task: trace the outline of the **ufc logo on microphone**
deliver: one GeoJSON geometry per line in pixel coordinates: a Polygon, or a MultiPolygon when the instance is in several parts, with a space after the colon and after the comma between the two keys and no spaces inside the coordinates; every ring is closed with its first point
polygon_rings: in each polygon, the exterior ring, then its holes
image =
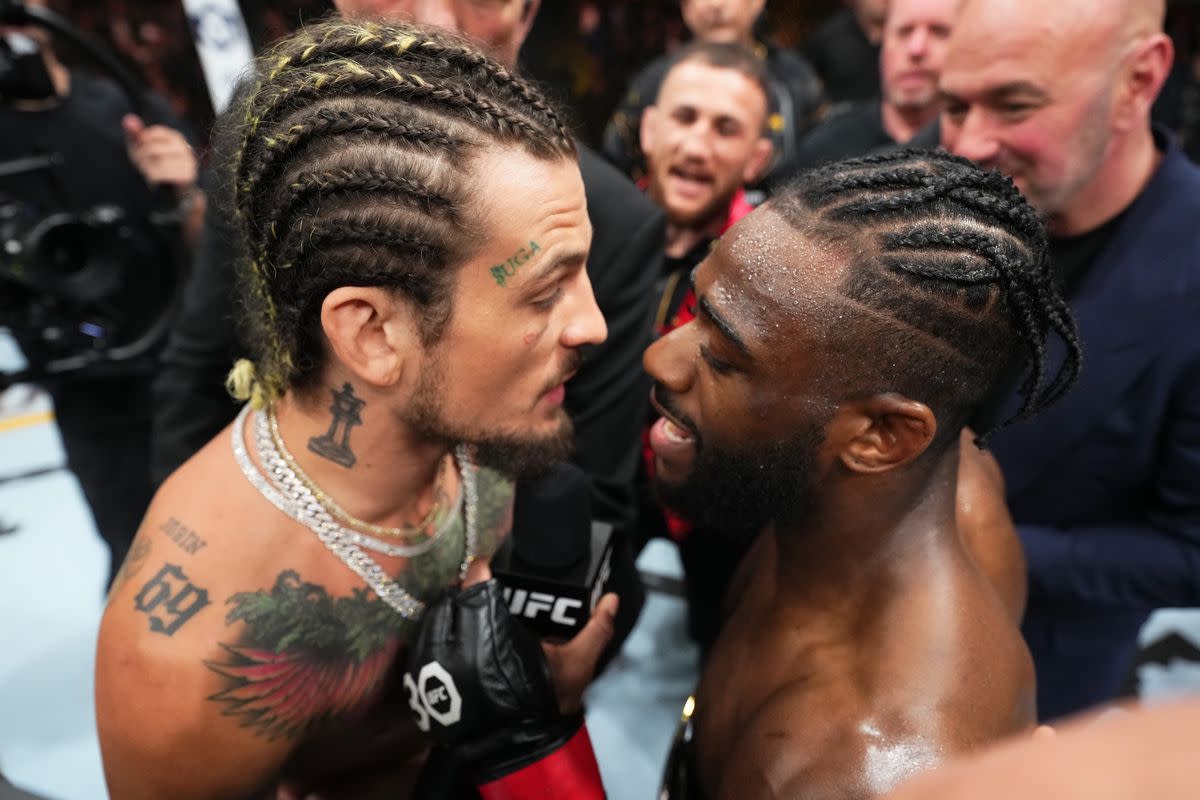
{"type": "Polygon", "coordinates": [[[515,616],[533,619],[548,611],[551,621],[562,625],[573,626],[579,622],[578,616],[572,616],[572,612],[579,612],[583,607],[583,601],[568,597],[558,597],[542,592],[529,592],[523,589],[515,589],[504,587],[503,592],[510,611],[515,616]]]}

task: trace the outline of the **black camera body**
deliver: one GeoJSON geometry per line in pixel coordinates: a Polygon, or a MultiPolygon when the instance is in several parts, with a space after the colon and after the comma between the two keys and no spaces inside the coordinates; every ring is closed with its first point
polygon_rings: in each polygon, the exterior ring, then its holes
{"type": "Polygon", "coordinates": [[[115,205],[98,205],[79,214],[60,210],[35,218],[21,203],[5,201],[0,194],[0,325],[13,331],[31,364],[29,377],[36,378],[41,368],[67,364],[81,369],[102,361],[126,361],[150,349],[139,345],[148,334],[158,335],[154,327],[171,303],[178,277],[170,262],[170,254],[148,221],[134,217],[115,205]]]}
{"type": "MultiPolygon", "coordinates": [[[[14,189],[5,190],[5,180],[45,171],[58,184],[70,179],[60,174],[63,159],[56,153],[36,153],[0,164],[0,326],[10,330],[24,352],[29,365],[15,373],[0,373],[0,390],[15,382],[37,380],[80,370],[123,371],[147,363],[164,338],[189,265],[177,202],[171,191],[162,186],[154,196],[154,211],[134,213],[115,205],[99,205],[88,208],[35,208],[13,197],[14,189]]],[[[53,100],[54,94],[38,39],[14,29],[0,36],[0,104],[53,100]]],[[[118,80],[134,111],[144,116],[149,106],[136,80],[109,52],[49,9],[0,0],[0,24],[45,27],[76,44],[118,80]]]]}

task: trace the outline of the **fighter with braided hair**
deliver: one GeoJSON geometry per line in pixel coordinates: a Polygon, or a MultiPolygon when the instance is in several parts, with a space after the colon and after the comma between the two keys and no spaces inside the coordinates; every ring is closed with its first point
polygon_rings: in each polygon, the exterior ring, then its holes
{"type": "Polygon", "coordinates": [[[1008,179],[947,153],[909,150],[832,165],[804,175],[731,229],[694,273],[698,319],[660,339],[645,356],[661,418],[651,432],[660,492],[712,529],[757,537],[726,599],[726,617],[669,765],[666,796],[673,798],[870,798],[884,793],[907,775],[1036,722],[1032,662],[1011,613],[960,538],[956,507],[962,430],[983,397],[1017,365],[1025,366],[1024,403],[1012,423],[1036,413],[1068,391],[1079,369],[1080,353],[1073,321],[1050,276],[1046,238],[1036,216],[1008,179]],[[1068,355],[1062,370],[1047,376],[1048,339],[1062,338],[1068,355]]]}
{"type": "Polygon", "coordinates": [[[170,477],[156,495],[109,599],[101,627],[96,676],[98,726],[108,785],[113,798],[407,797],[420,769],[430,722],[475,721],[468,771],[496,791],[553,761],[563,792],[579,789],[561,776],[603,791],[575,703],[611,632],[615,598],[606,597],[577,639],[545,651],[534,641],[508,641],[502,624],[485,633],[523,659],[527,678],[500,688],[541,698],[540,717],[501,718],[479,687],[401,677],[418,623],[448,588],[455,597],[495,597],[485,563],[511,524],[512,478],[562,459],[573,440],[562,387],[580,363],[580,347],[602,342],[607,332],[584,268],[592,234],[574,145],[563,123],[534,87],[453,34],[413,25],[335,20],[311,26],[276,46],[256,67],[259,82],[222,124],[231,156],[227,174],[247,259],[239,265],[245,322],[254,354],[230,373],[230,389],[248,402],[236,421],[170,477]],[[519,746],[507,740],[509,723],[521,725],[519,746]]]}

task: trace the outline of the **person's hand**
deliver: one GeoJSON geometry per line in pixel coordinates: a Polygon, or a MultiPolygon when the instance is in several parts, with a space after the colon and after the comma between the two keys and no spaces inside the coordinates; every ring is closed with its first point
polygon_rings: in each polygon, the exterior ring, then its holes
{"type": "Polygon", "coordinates": [[[133,114],[126,114],[121,121],[130,160],[150,185],[171,185],[182,195],[192,190],[196,185],[198,173],[198,161],[194,151],[180,132],[163,125],[146,126],[141,118],[133,114]]]}
{"type": "Polygon", "coordinates": [[[583,692],[594,677],[597,663],[614,634],[618,600],[617,595],[610,593],[602,597],[585,627],[568,642],[563,644],[543,643],[542,647],[552,675],[558,708],[562,714],[575,714],[581,709],[583,692]]]}

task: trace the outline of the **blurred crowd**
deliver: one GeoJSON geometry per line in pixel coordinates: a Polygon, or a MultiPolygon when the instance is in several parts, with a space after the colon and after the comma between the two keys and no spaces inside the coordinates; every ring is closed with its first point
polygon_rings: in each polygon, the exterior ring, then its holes
{"type": "MultiPolygon", "coordinates": [[[[903,147],[939,148],[1010,176],[1046,225],[1050,276],[1031,290],[1062,293],[1032,350],[1069,374],[1082,350],[1084,368],[1074,392],[1053,409],[991,439],[998,479],[978,478],[1002,496],[1023,550],[1016,577],[979,555],[979,565],[1018,619],[1036,669],[1038,718],[1052,721],[1127,695],[1140,628],[1155,607],[1200,605],[1200,367],[1192,341],[1200,340],[1196,312],[1195,170],[1186,158],[1200,159],[1200,7],[1168,3],[1164,39],[1130,0],[1102,4],[1137,46],[1110,55],[1106,29],[1075,47],[1068,30],[1044,37],[974,9],[964,30],[959,0],[561,0],[545,0],[511,55],[563,105],[581,144],[580,162],[595,234],[588,270],[609,337],[566,384],[566,407],[576,419],[576,459],[592,478],[594,515],[618,526],[631,553],[660,536],[679,544],[691,631],[706,659],[721,642],[727,595],[766,521],[747,512],[740,536],[653,489],[664,465],[653,444],[688,437],[680,414],[664,429],[646,400],[651,385],[669,383],[661,345],[695,320],[715,318],[698,295],[695,277],[723,236],[755,209],[833,161],[886,159],[903,147]]],[[[189,258],[170,327],[150,359],[118,374],[67,374],[50,380],[69,456],[112,552],[114,578],[154,489],[227,425],[239,410],[225,395],[224,376],[248,347],[235,335],[237,250],[219,170],[221,146],[207,142],[214,117],[182,5],[144,0],[59,0],[50,5],[110,45],[167,104],[159,118],[146,119],[82,71],[85,62],[67,47],[50,56],[51,93],[2,108],[6,158],[17,158],[39,132],[109,128],[103,136],[54,139],[74,176],[103,161],[114,173],[55,195],[0,178],[0,191],[48,211],[58,200],[78,211],[106,200],[152,209],[152,189],[168,188],[189,258]]],[[[244,1],[241,7],[256,50],[333,10],[327,2],[244,1]]],[[[1030,388],[1012,368],[972,408],[965,427],[985,432],[1025,410],[1030,388]]],[[[881,193],[912,177],[903,165],[878,179],[881,193]]],[[[701,348],[702,359],[718,375],[738,369],[701,348]]],[[[914,193],[939,191],[927,175],[914,193]]],[[[968,175],[956,192],[979,190],[968,175]]],[[[850,190],[832,178],[827,194],[850,190]]]]}

